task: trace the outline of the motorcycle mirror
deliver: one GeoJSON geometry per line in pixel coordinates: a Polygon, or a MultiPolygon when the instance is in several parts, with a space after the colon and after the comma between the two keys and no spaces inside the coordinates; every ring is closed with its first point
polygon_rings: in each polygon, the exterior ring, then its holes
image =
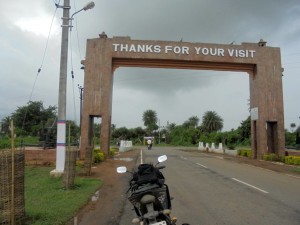
{"type": "Polygon", "coordinates": [[[117,173],[126,173],[127,172],[127,168],[124,166],[120,166],[122,167],[117,167],[117,173]]]}
{"type": "Polygon", "coordinates": [[[160,156],[158,157],[158,161],[159,163],[163,162],[167,160],[167,156],[165,155],[160,156]]]}

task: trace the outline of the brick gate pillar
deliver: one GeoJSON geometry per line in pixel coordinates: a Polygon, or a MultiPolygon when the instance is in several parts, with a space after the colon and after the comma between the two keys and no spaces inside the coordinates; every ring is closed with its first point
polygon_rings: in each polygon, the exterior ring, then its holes
{"type": "MultiPolygon", "coordinates": [[[[105,34],[101,34],[98,39],[89,39],[87,42],[86,58],[83,63],[85,67],[84,87],[82,120],[80,154],[80,158],[82,159],[86,157],[86,149],[92,146],[93,148],[93,136],[92,132],[93,120],[94,117],[100,117],[102,120],[101,127],[100,148],[108,157],[109,151],[110,127],[112,104],[113,74],[112,65],[111,47],[105,42],[109,41],[105,34]]],[[[91,157],[89,153],[87,157],[91,157]]]]}

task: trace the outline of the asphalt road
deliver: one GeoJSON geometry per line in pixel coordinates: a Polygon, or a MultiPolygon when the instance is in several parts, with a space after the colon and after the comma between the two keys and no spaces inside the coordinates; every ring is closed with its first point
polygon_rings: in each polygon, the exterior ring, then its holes
{"type": "MultiPolygon", "coordinates": [[[[300,178],[289,176],[260,168],[225,160],[221,157],[215,155],[196,152],[186,152],[178,150],[161,148],[154,148],[152,151],[142,150],[142,158],[143,162],[156,162],[159,155],[166,154],[169,159],[163,163],[167,167],[163,170],[172,198],[172,215],[178,218],[178,225],[185,223],[192,225],[219,225],[223,224],[234,225],[254,224],[257,225],[300,225],[300,178]]],[[[122,217],[119,225],[129,225],[134,215],[128,200],[122,217]]]]}

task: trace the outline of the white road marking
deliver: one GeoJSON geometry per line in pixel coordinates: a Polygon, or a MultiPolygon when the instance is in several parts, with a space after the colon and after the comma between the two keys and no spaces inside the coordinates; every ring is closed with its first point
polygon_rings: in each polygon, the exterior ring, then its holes
{"type": "Polygon", "coordinates": [[[266,191],[257,187],[242,181],[235,178],[231,178],[234,180],[245,185],[255,189],[262,192],[266,194],[270,193],[266,191]]]}
{"type": "Polygon", "coordinates": [[[204,168],[209,168],[199,163],[195,163],[198,165],[204,168]]]}
{"type": "Polygon", "coordinates": [[[142,148],[140,152],[141,164],[143,164],[143,153],[142,148]]]}

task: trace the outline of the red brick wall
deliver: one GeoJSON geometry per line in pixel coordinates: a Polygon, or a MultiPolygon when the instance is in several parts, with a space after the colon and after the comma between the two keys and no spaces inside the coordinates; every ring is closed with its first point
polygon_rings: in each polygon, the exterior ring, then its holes
{"type": "Polygon", "coordinates": [[[288,156],[300,156],[300,151],[298,150],[286,150],[288,156]]]}
{"type": "Polygon", "coordinates": [[[40,149],[36,150],[30,149],[25,149],[25,161],[28,166],[28,164],[33,165],[31,164],[44,165],[55,164],[56,160],[56,150],[54,149],[45,149],[47,150],[40,149]]]}

